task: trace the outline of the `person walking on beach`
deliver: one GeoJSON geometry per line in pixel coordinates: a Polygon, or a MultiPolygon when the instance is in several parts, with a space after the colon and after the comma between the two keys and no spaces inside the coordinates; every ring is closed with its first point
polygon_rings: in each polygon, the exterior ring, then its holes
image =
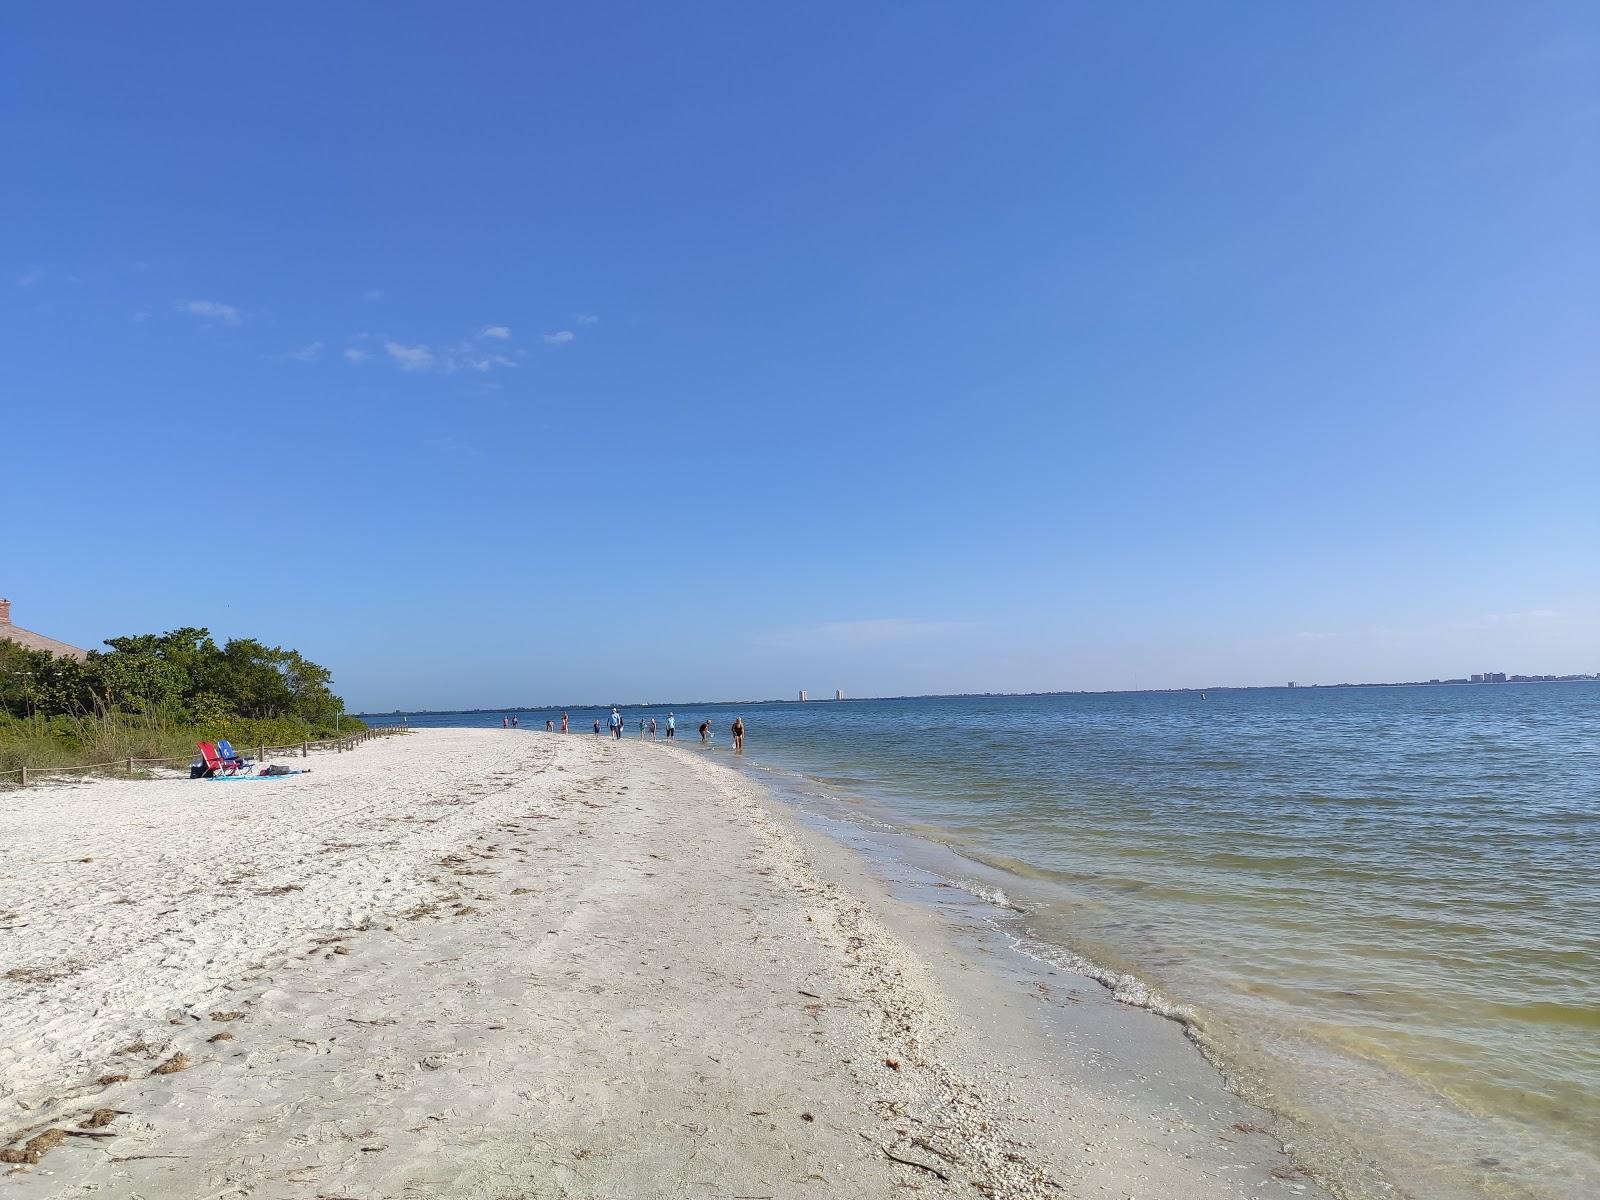
{"type": "Polygon", "coordinates": [[[741,716],[736,718],[731,727],[731,732],[733,736],[735,753],[742,754],[744,746],[745,727],[741,716]]]}
{"type": "Polygon", "coordinates": [[[707,744],[710,732],[710,723],[708,719],[702,721],[698,729],[700,740],[702,744],[707,744]]]}
{"type": "Polygon", "coordinates": [[[670,711],[666,719],[666,739],[673,740],[675,736],[675,715],[670,711]]]}
{"type": "Polygon", "coordinates": [[[593,729],[594,735],[599,736],[601,732],[601,722],[597,717],[593,723],[593,729]]]}
{"type": "Polygon", "coordinates": [[[641,717],[639,724],[639,737],[641,740],[645,736],[646,728],[646,724],[645,719],[641,717]]]}
{"type": "Polygon", "coordinates": [[[651,738],[654,739],[657,737],[657,722],[656,718],[652,716],[649,720],[649,733],[651,738]]]}
{"type": "Polygon", "coordinates": [[[617,708],[613,707],[609,720],[609,724],[611,729],[614,740],[620,740],[622,736],[622,719],[617,708]]]}
{"type": "Polygon", "coordinates": [[[561,718],[561,731],[564,735],[570,732],[569,714],[563,711],[561,718]]]}
{"type": "Polygon", "coordinates": [[[502,728],[510,728],[510,721],[508,717],[504,716],[502,718],[502,728]]]}

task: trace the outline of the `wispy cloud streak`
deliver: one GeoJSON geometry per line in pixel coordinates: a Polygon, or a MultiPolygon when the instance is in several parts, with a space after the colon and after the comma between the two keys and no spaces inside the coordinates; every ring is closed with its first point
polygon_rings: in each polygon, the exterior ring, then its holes
{"type": "Polygon", "coordinates": [[[435,364],[435,356],[426,344],[409,345],[393,341],[385,341],[384,348],[394,362],[406,371],[424,371],[429,369],[435,364]]]}
{"type": "Polygon", "coordinates": [[[206,300],[189,300],[178,303],[178,310],[205,320],[218,322],[232,326],[239,326],[243,320],[239,308],[229,304],[206,300]]]}

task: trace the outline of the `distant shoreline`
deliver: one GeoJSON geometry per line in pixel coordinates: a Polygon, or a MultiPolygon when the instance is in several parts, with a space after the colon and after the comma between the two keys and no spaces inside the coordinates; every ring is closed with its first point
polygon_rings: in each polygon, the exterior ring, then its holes
{"type": "Polygon", "coordinates": [[[622,704],[565,702],[541,705],[492,706],[470,708],[370,709],[351,714],[359,718],[411,715],[471,715],[543,712],[565,709],[643,709],[748,706],[821,706],[877,702],[971,699],[1033,699],[1066,696],[1177,695],[1230,692],[1291,691],[1416,687],[1440,687],[1495,688],[1519,684],[1600,683],[1600,673],[1557,676],[1508,676],[1504,681],[1480,682],[1464,679],[1277,685],[1216,685],[1203,687],[1128,689],[1095,689],[1022,692],[947,693],[848,697],[835,700],[749,699],[641,701],[622,704]]]}

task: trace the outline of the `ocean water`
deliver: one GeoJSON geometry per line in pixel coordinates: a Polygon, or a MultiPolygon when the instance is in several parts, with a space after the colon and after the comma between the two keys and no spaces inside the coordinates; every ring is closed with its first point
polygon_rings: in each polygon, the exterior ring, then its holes
{"type": "MultiPolygon", "coordinates": [[[[995,904],[994,925],[1019,951],[1093,975],[1123,999],[1180,1021],[1238,1091],[1275,1114],[1274,1127],[1319,1174],[1348,1196],[1577,1199],[1600,1196],[1600,685],[1583,683],[1232,691],[676,706],[680,737],[695,746],[694,726],[709,716],[725,751],[734,714],[750,728],[744,766],[781,782],[780,794],[868,830],[893,831],[886,845],[928,845],[926,863],[995,904]]],[[[499,714],[412,716],[414,724],[499,724],[499,714]]],[[[575,729],[584,731],[600,710],[571,709],[575,729]]],[[[629,722],[667,710],[627,709],[629,722]]],[[[543,728],[540,713],[523,715],[524,728],[543,728]]]]}

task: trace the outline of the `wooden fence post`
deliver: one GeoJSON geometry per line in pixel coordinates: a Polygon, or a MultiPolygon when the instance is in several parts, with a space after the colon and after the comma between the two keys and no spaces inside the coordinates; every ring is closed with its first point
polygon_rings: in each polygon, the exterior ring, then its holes
{"type": "Polygon", "coordinates": [[[309,748],[309,744],[307,740],[303,740],[301,748],[302,752],[302,758],[308,757],[309,748]]]}
{"type": "Polygon", "coordinates": [[[265,746],[258,746],[258,750],[257,761],[259,762],[265,759],[265,746]]]}
{"type": "Polygon", "coordinates": [[[125,768],[128,774],[132,776],[134,767],[133,758],[128,756],[125,761],[125,768]]]}
{"type": "Polygon", "coordinates": [[[28,785],[28,770],[25,764],[20,767],[20,786],[25,787],[28,785]]]}

